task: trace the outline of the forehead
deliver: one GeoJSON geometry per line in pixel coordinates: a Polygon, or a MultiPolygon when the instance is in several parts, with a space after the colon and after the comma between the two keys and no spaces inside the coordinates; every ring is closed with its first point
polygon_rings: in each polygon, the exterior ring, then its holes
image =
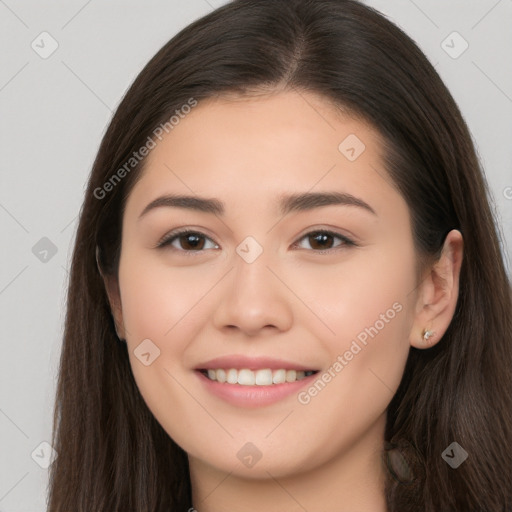
{"type": "Polygon", "coordinates": [[[226,203],[236,204],[242,208],[276,199],[284,193],[327,190],[338,190],[361,196],[369,203],[373,202],[382,210],[392,200],[400,202],[401,198],[383,168],[381,139],[379,133],[367,123],[338,110],[324,98],[309,92],[287,91],[253,97],[226,97],[204,100],[184,115],[150,152],[141,178],[135,187],[128,202],[148,201],[163,193],[178,192],[223,197],[226,203]]]}

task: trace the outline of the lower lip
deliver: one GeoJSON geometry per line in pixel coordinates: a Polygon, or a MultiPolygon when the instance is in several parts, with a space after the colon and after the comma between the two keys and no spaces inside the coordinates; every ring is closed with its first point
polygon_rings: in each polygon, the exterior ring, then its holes
{"type": "Polygon", "coordinates": [[[313,374],[300,380],[289,383],[275,384],[267,386],[256,385],[248,386],[236,384],[222,383],[210,379],[199,371],[195,371],[207,391],[235,406],[244,407],[259,407],[273,404],[285,398],[294,393],[298,393],[301,388],[310,384],[317,374],[313,374]]]}

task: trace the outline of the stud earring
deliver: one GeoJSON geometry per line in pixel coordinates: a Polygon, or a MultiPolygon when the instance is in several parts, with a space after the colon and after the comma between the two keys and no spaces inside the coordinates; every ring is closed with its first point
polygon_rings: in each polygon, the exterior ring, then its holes
{"type": "Polygon", "coordinates": [[[426,342],[428,342],[429,338],[431,338],[435,333],[435,331],[431,331],[426,329],[423,332],[423,337],[426,342]]]}

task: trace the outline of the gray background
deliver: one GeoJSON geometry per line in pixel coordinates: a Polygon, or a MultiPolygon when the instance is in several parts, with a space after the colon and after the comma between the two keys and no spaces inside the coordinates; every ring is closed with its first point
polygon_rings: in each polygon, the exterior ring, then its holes
{"type": "MultiPolygon", "coordinates": [[[[49,2],[0,0],[0,44],[2,49],[0,72],[0,225],[2,240],[0,275],[1,354],[0,361],[0,512],[45,511],[47,471],[44,467],[52,450],[41,443],[50,441],[53,401],[61,341],[70,254],[85,183],[105,128],[122,95],[151,56],[181,28],[225,2],[209,0],[135,1],[67,0],[49,2]],[[51,40],[40,34],[46,30],[59,44],[55,53],[43,59],[30,45],[45,53],[51,49],[51,40]]],[[[512,0],[395,0],[372,0],[365,3],[377,8],[414,38],[436,68],[460,106],[475,140],[496,206],[509,273],[512,242],[512,29],[512,0]],[[465,41],[450,34],[456,30],[470,46],[459,56],[465,41]]]]}

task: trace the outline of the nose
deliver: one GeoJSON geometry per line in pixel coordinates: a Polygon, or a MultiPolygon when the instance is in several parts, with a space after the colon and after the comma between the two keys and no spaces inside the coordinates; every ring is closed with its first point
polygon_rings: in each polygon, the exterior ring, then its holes
{"type": "Polygon", "coordinates": [[[269,262],[265,252],[250,264],[236,254],[233,259],[235,268],[229,274],[222,288],[218,306],[213,316],[213,321],[216,328],[225,331],[240,331],[249,336],[258,336],[289,330],[293,323],[293,314],[291,300],[292,293],[278,276],[280,270],[269,262]]]}

